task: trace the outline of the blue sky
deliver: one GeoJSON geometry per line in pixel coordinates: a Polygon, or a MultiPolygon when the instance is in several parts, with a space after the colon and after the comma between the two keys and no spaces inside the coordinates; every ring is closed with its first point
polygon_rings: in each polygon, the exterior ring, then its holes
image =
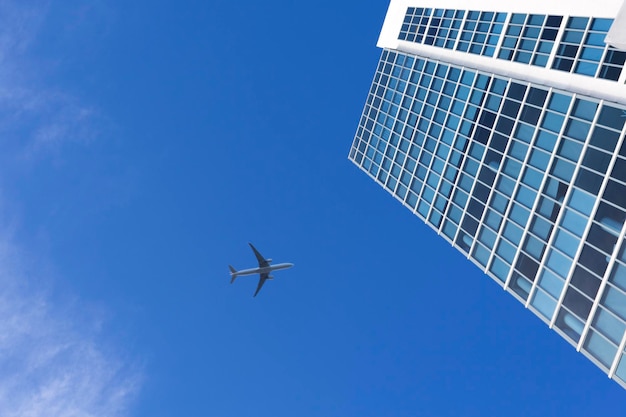
{"type": "Polygon", "coordinates": [[[0,0],[0,235],[0,416],[117,416],[476,416],[617,415],[626,405],[624,391],[351,164],[346,158],[380,52],[375,45],[388,2],[194,1],[0,0]],[[227,265],[250,268],[256,261],[246,242],[253,242],[266,257],[297,264],[292,270],[280,272],[252,299],[257,279],[243,277],[230,286],[227,265]]]}

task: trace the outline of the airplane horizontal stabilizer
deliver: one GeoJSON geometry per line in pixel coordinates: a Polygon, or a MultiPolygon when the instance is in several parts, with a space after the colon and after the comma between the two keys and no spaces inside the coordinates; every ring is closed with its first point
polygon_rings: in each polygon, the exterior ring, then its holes
{"type": "Polygon", "coordinates": [[[237,270],[235,268],[230,265],[229,266],[231,277],[231,284],[234,283],[235,279],[236,279],[237,275],[236,276],[237,270]]]}

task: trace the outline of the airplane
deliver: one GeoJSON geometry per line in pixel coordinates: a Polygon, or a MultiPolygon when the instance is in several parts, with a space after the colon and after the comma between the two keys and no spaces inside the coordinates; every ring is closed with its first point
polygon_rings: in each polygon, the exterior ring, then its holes
{"type": "Polygon", "coordinates": [[[231,284],[235,282],[235,279],[239,276],[259,274],[260,278],[258,285],[253,297],[257,297],[256,296],[264,284],[266,280],[274,278],[270,274],[272,271],[291,268],[295,265],[291,263],[283,263],[271,265],[272,259],[267,259],[263,257],[253,245],[250,242],[249,244],[257,259],[259,266],[258,268],[251,268],[237,271],[233,266],[229,265],[231,280],[231,284]]]}

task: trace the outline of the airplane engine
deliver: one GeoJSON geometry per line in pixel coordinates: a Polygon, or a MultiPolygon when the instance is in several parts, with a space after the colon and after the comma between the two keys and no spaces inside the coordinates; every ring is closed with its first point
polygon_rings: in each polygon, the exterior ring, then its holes
{"type": "Polygon", "coordinates": [[[275,278],[273,276],[269,275],[268,275],[267,279],[269,280],[273,280],[275,278]]]}

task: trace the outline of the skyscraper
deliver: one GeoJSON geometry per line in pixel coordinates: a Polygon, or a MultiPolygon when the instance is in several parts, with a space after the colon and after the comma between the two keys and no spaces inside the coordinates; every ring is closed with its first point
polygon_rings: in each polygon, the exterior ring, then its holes
{"type": "Polygon", "coordinates": [[[348,158],[392,195],[618,383],[626,388],[626,167],[626,38],[626,5],[622,0],[586,1],[550,1],[528,0],[508,3],[486,0],[392,0],[378,42],[382,53],[348,158]]]}

